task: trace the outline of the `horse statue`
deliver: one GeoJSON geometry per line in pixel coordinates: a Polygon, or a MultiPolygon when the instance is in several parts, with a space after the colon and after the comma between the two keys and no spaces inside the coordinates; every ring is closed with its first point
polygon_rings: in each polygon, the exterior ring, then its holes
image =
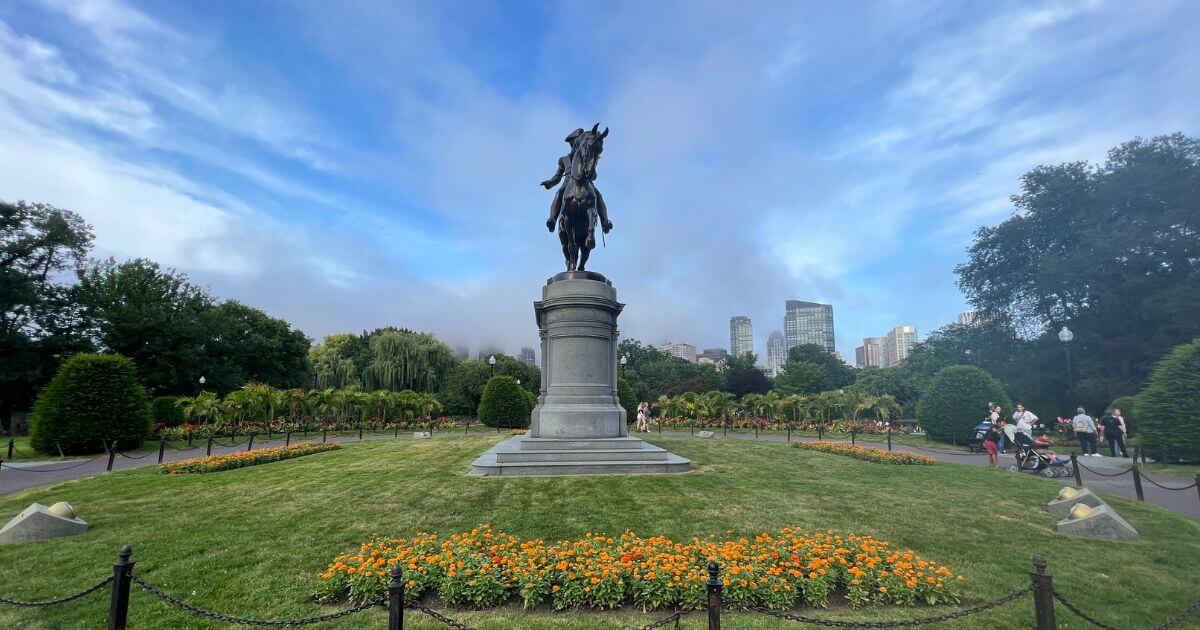
{"type": "Polygon", "coordinates": [[[577,129],[565,138],[571,147],[570,154],[559,158],[557,173],[551,178],[540,183],[549,190],[565,179],[556,194],[552,205],[550,217],[545,224],[552,233],[557,225],[566,265],[568,271],[584,271],[590,252],[595,246],[595,224],[598,216],[604,233],[608,233],[612,228],[602,196],[593,183],[597,176],[596,166],[603,149],[604,140],[609,132],[608,127],[601,133],[597,124],[589,131],[577,129]]]}

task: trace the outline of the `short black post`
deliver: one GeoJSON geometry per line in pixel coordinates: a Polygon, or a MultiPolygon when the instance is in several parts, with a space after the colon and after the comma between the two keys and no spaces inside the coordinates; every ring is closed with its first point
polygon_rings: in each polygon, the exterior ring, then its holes
{"type": "Polygon", "coordinates": [[[706,566],[709,576],[706,582],[708,630],[720,630],[721,624],[722,593],[723,587],[720,577],[720,565],[714,559],[706,566]]]}
{"type": "Polygon", "coordinates": [[[292,432],[291,430],[288,430],[285,435],[285,447],[290,445],[290,440],[292,432]]]}
{"type": "Polygon", "coordinates": [[[253,446],[255,435],[254,433],[250,433],[246,451],[251,451],[253,446]]]}
{"type": "Polygon", "coordinates": [[[1162,452],[1162,457],[1160,461],[1163,468],[1168,467],[1168,461],[1167,450],[1165,445],[1162,452]]]}
{"type": "Polygon", "coordinates": [[[694,421],[689,421],[689,432],[691,436],[694,436],[694,421]]]}
{"type": "Polygon", "coordinates": [[[207,440],[206,452],[206,456],[211,456],[212,452],[213,437],[210,435],[207,440]]]}
{"type": "Polygon", "coordinates": [[[1082,487],[1081,470],[1075,453],[1070,454],[1070,460],[1076,486],[1082,487]]]}
{"type": "Polygon", "coordinates": [[[358,424],[358,439],[361,440],[363,439],[363,431],[362,424],[360,421],[358,424]]]}
{"type": "Polygon", "coordinates": [[[470,423],[469,419],[464,419],[464,435],[467,435],[469,432],[470,423]]]}
{"type": "Polygon", "coordinates": [[[661,419],[658,423],[658,431],[661,436],[662,433],[663,421],[662,423],[661,419]]]}
{"type": "Polygon", "coordinates": [[[850,433],[851,437],[852,445],[856,445],[856,429],[852,428],[850,433]]]}
{"type": "Polygon", "coordinates": [[[13,459],[14,445],[15,440],[10,439],[8,443],[7,450],[7,457],[10,461],[13,459]]]}
{"type": "Polygon", "coordinates": [[[818,425],[818,441],[822,441],[823,437],[823,425],[818,425]]]}
{"type": "Polygon", "coordinates": [[[727,419],[723,424],[724,436],[727,437],[728,433],[728,429],[729,423],[727,419]]]}
{"type": "Polygon", "coordinates": [[[1034,598],[1036,630],[1056,630],[1056,625],[1054,603],[1054,590],[1052,584],[1052,576],[1046,572],[1046,562],[1041,554],[1035,554],[1033,561],[1033,569],[1030,574],[1034,589],[1033,594],[1034,598]]]}
{"type": "Polygon", "coordinates": [[[790,423],[787,426],[787,442],[790,442],[791,437],[792,427],[790,423]]]}
{"type": "Polygon", "coordinates": [[[398,439],[399,431],[399,425],[398,423],[393,425],[394,427],[394,437],[398,439]]]}
{"type": "Polygon", "coordinates": [[[957,436],[955,435],[956,436],[952,436],[952,446],[957,447],[957,436]]]}
{"type": "Polygon", "coordinates": [[[193,437],[191,431],[187,431],[187,447],[191,449],[192,445],[193,437]]]}
{"type": "Polygon", "coordinates": [[[308,429],[309,425],[306,421],[302,427],[302,437],[306,439],[307,437],[308,429]]]}
{"type": "Polygon", "coordinates": [[[1139,501],[1145,501],[1144,497],[1140,469],[1136,462],[1131,466],[1136,496],[1139,501]]]}
{"type": "Polygon", "coordinates": [[[272,439],[273,435],[273,430],[271,425],[268,421],[267,427],[268,429],[268,438],[269,442],[272,439]]]}
{"type": "Polygon", "coordinates": [[[759,427],[756,421],[755,424],[755,438],[758,439],[759,437],[759,427]]]}
{"type": "Polygon", "coordinates": [[[106,471],[112,471],[116,454],[117,441],[114,441],[112,445],[108,450],[108,460],[107,464],[106,471]]]}
{"type": "Polygon", "coordinates": [[[1200,496],[1200,473],[1197,473],[1194,480],[1197,490],[1198,496],[1200,496]]]}
{"type": "Polygon", "coordinates": [[[323,427],[322,432],[322,443],[325,443],[327,439],[327,427],[323,427]]]}
{"type": "Polygon", "coordinates": [[[157,463],[161,464],[163,462],[165,449],[165,438],[160,438],[160,442],[158,452],[157,463]]]}
{"type": "Polygon", "coordinates": [[[132,581],[134,562],[130,560],[133,551],[129,545],[124,545],[119,552],[119,560],[113,565],[114,575],[112,586],[107,626],[108,630],[124,630],[127,626],[127,619],[129,604],[129,594],[132,581]]]}
{"type": "Polygon", "coordinates": [[[887,439],[888,451],[892,451],[892,429],[889,423],[887,434],[887,439]]]}
{"type": "Polygon", "coordinates": [[[390,573],[391,580],[388,586],[389,599],[388,604],[389,626],[389,630],[402,630],[403,626],[405,582],[403,578],[401,565],[398,561],[392,568],[390,573]]]}

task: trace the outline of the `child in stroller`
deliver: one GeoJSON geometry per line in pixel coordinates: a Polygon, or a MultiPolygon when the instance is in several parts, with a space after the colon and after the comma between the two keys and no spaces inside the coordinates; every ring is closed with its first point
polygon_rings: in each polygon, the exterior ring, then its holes
{"type": "Polygon", "coordinates": [[[1069,459],[1058,457],[1056,453],[1049,449],[1050,441],[1044,435],[1033,441],[1026,435],[1022,433],[1017,433],[1015,443],[1015,455],[1016,463],[1009,467],[1010,471],[1040,473],[1048,478],[1067,477],[1073,474],[1069,459]]]}

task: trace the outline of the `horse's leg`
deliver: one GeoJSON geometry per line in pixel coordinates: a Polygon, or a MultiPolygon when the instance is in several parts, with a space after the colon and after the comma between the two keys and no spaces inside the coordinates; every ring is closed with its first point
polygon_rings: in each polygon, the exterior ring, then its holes
{"type": "Polygon", "coordinates": [[[584,271],[586,263],[589,257],[591,249],[586,247],[580,247],[580,261],[578,267],[578,271],[584,271]]]}

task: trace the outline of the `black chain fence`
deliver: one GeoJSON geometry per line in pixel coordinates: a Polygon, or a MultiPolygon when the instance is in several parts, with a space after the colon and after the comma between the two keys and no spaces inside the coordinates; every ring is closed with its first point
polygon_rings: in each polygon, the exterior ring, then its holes
{"type": "Polygon", "coordinates": [[[145,591],[164,602],[172,606],[193,614],[226,623],[266,627],[281,627],[309,625],[333,620],[375,607],[384,605],[389,600],[386,596],[349,608],[332,613],[311,617],[280,620],[265,620],[246,618],[215,612],[189,604],[165,592],[155,585],[133,574],[131,579],[145,591]]]}
{"type": "Polygon", "coordinates": [[[1089,467],[1080,462],[1076,458],[1075,465],[1082,469],[1087,471],[1092,474],[1102,477],[1117,477],[1132,473],[1132,469],[1126,469],[1116,473],[1103,473],[1089,467]]]}
{"type": "Polygon", "coordinates": [[[1195,481],[1187,486],[1179,487],[1171,487],[1162,485],[1156,482],[1144,472],[1141,472],[1141,477],[1142,479],[1159,488],[1164,490],[1175,491],[1182,491],[1196,488],[1199,482],[1195,481]]]}
{"type": "Polygon", "coordinates": [[[0,604],[25,608],[39,608],[65,604],[83,598],[98,591],[111,583],[114,578],[110,576],[92,586],[82,591],[71,595],[39,601],[25,601],[7,598],[0,596],[0,604]]]}
{"type": "Polygon", "coordinates": [[[473,630],[471,627],[463,623],[456,621],[437,611],[416,603],[411,603],[408,606],[437,620],[450,627],[460,630],[473,630]]]}
{"type": "MultiPolygon", "coordinates": [[[[1105,630],[1120,630],[1116,627],[1105,623],[1086,613],[1065,598],[1062,594],[1055,590],[1053,594],[1054,599],[1072,613],[1090,624],[1105,630]]],[[[1188,608],[1160,625],[1154,626],[1154,630],[1167,630],[1175,628],[1200,611],[1200,598],[1188,608]]]]}
{"type": "MultiPolygon", "coordinates": [[[[1008,604],[1033,593],[1037,586],[1029,586],[997,599],[960,610],[933,616],[901,620],[867,621],[836,620],[800,615],[782,611],[774,610],[751,604],[743,606],[748,610],[784,620],[826,627],[851,628],[879,628],[910,627],[950,621],[970,616],[1008,604]]],[[[738,604],[737,600],[730,600],[733,604],[738,604]]]]}

